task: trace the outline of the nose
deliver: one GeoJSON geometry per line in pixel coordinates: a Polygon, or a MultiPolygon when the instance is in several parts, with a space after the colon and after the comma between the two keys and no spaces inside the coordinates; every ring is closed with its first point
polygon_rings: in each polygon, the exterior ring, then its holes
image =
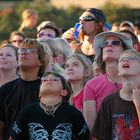
{"type": "Polygon", "coordinates": [[[112,47],[112,45],[113,44],[109,43],[108,42],[107,47],[112,47]]]}

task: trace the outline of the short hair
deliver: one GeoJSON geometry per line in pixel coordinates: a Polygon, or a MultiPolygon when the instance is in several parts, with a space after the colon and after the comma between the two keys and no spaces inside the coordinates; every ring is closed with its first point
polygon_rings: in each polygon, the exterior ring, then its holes
{"type": "Polygon", "coordinates": [[[40,76],[42,76],[43,72],[44,74],[45,69],[49,62],[49,58],[47,57],[48,55],[46,51],[45,51],[43,47],[36,39],[28,38],[24,40],[20,47],[20,48],[26,46],[26,48],[29,47],[36,48],[38,50],[38,54],[39,60],[40,60],[42,64],[40,68],[39,75],[40,76]]]}
{"type": "Polygon", "coordinates": [[[66,97],[65,95],[62,99],[62,102],[69,103],[70,98],[72,94],[72,90],[70,86],[66,80],[65,77],[58,73],[53,71],[49,71],[51,72],[45,72],[42,77],[42,78],[47,76],[50,75],[50,74],[60,78],[60,79],[62,83],[63,89],[65,89],[67,92],[68,93],[66,97]]]}
{"type": "Polygon", "coordinates": [[[23,39],[23,41],[26,37],[25,33],[20,31],[13,31],[10,35],[10,36],[9,40],[12,41],[13,36],[17,35],[22,37],[23,39]]]}
{"type": "Polygon", "coordinates": [[[85,71],[83,79],[83,88],[84,86],[88,80],[91,80],[89,79],[93,78],[93,73],[92,64],[90,60],[88,58],[81,54],[77,53],[74,54],[70,56],[66,59],[66,63],[70,58],[74,57],[78,59],[82,64],[84,67],[84,71],[85,71]],[[88,75],[85,73],[88,72],[88,75]]]}
{"type": "Polygon", "coordinates": [[[133,49],[134,50],[127,50],[123,52],[120,56],[120,57],[124,55],[124,54],[128,54],[129,53],[133,54],[137,57],[139,58],[139,62],[140,60],[140,52],[137,51],[133,49]]]}

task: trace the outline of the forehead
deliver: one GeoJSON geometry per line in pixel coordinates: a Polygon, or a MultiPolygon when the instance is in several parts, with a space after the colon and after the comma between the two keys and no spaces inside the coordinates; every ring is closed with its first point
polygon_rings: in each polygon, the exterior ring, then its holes
{"type": "Polygon", "coordinates": [[[137,58],[136,54],[129,52],[123,54],[119,57],[121,58],[123,57],[136,56],[137,58]]]}
{"type": "Polygon", "coordinates": [[[39,32],[44,32],[51,33],[55,33],[55,30],[51,28],[47,28],[43,29],[39,32]]]}
{"type": "Polygon", "coordinates": [[[71,63],[76,62],[81,63],[81,62],[78,58],[74,57],[70,57],[67,61],[66,63],[71,63]]]}
{"type": "Polygon", "coordinates": [[[117,37],[112,35],[107,37],[106,36],[105,40],[121,40],[117,37]]]}
{"type": "Polygon", "coordinates": [[[90,16],[94,17],[96,16],[91,13],[87,11],[86,11],[80,16],[82,17],[86,16],[90,16]]]}
{"type": "Polygon", "coordinates": [[[2,47],[4,48],[0,48],[0,52],[12,52],[13,54],[14,50],[14,49],[10,47],[2,47]]]}
{"type": "Polygon", "coordinates": [[[23,39],[23,37],[19,35],[15,35],[11,38],[14,40],[15,39],[23,39]]]}

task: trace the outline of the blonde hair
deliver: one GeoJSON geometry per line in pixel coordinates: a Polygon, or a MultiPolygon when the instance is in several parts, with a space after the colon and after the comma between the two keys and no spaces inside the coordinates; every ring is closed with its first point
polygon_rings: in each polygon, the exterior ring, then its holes
{"type": "Polygon", "coordinates": [[[87,81],[91,79],[91,77],[92,79],[94,74],[93,73],[92,64],[90,60],[83,55],[81,54],[76,53],[70,56],[66,59],[66,63],[70,58],[74,58],[72,57],[76,58],[83,64],[84,68],[84,72],[83,83],[83,87],[87,82],[87,81]]]}
{"type": "Polygon", "coordinates": [[[56,56],[61,53],[62,55],[63,53],[64,58],[64,62],[68,56],[71,55],[72,55],[72,50],[68,43],[63,39],[61,38],[49,38],[51,39],[47,39],[46,42],[46,46],[48,46],[48,49],[51,51],[52,55],[52,56],[56,56]]]}
{"type": "Polygon", "coordinates": [[[27,9],[23,11],[22,16],[22,23],[20,29],[24,27],[25,27],[25,21],[27,20],[32,16],[36,16],[38,19],[38,12],[35,10],[31,9],[27,9]]]}

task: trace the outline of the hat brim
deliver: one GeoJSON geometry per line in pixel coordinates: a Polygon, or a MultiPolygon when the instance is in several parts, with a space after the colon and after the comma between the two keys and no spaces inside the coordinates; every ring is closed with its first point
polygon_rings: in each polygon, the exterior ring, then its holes
{"type": "Polygon", "coordinates": [[[98,59],[100,56],[102,52],[101,53],[102,49],[102,45],[106,38],[110,36],[114,36],[120,39],[121,40],[122,40],[126,47],[126,49],[133,49],[133,44],[131,39],[125,35],[121,33],[117,32],[107,31],[105,32],[99,33],[99,34],[95,36],[94,41],[94,47],[97,60],[97,62],[99,62],[98,59]]]}

